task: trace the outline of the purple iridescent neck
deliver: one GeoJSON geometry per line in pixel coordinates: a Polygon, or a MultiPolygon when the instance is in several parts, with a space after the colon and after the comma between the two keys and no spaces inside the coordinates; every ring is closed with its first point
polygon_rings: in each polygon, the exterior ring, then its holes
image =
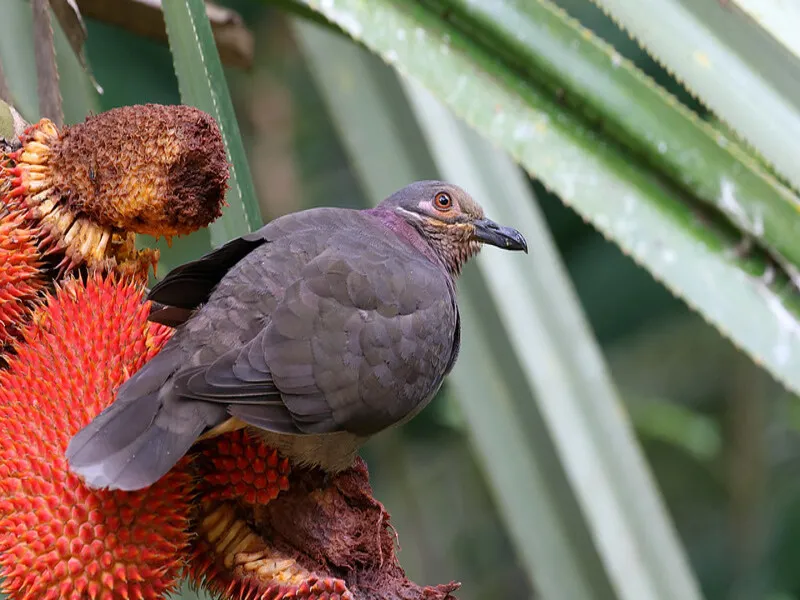
{"type": "Polygon", "coordinates": [[[434,249],[424,238],[417,229],[393,209],[380,206],[377,207],[365,210],[365,212],[375,217],[386,227],[393,232],[401,239],[419,251],[427,258],[436,264],[441,265],[444,270],[450,273],[442,259],[434,249]]]}

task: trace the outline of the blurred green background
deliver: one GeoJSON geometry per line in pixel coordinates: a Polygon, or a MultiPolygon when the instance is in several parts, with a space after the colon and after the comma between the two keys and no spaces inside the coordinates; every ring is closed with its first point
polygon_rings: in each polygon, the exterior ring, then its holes
{"type": "MultiPolygon", "coordinates": [[[[528,182],[540,205],[593,330],[603,351],[706,599],[800,600],[800,477],[800,411],[787,392],[670,293],[534,180],[528,182]]],[[[479,600],[535,598],[537,594],[516,554],[483,471],[476,458],[459,407],[446,385],[436,402],[407,426],[380,436],[364,449],[377,497],[386,504],[401,538],[400,559],[410,578],[422,584],[461,580],[460,599],[479,600]]],[[[223,2],[240,13],[255,36],[255,63],[250,70],[227,68],[226,72],[264,219],[316,205],[368,206],[365,193],[342,140],[343,133],[293,26],[285,13],[249,0],[223,2]]],[[[180,103],[180,97],[167,43],[141,37],[115,26],[88,19],[87,58],[103,91],[97,110],[145,102],[180,103]]],[[[558,2],[674,94],[703,114],[701,106],[598,9],[565,0],[558,2]]],[[[385,102],[391,104],[399,88],[393,72],[365,50],[358,50],[386,82],[385,102]]],[[[365,109],[360,127],[369,132],[375,115],[365,109]]],[[[426,168],[428,157],[419,156],[421,170],[426,168]]],[[[69,99],[65,99],[65,115],[70,121],[69,99]]],[[[375,139],[376,153],[385,145],[375,139]]],[[[397,136],[414,135],[399,129],[397,136]]]]}

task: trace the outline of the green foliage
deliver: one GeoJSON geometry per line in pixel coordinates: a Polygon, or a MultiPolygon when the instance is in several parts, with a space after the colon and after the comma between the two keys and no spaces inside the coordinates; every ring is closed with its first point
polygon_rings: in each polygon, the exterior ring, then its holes
{"type": "Polygon", "coordinates": [[[11,94],[11,102],[26,121],[33,122],[39,118],[39,113],[32,27],[32,11],[30,3],[23,0],[10,0],[3,4],[0,21],[0,58],[2,62],[4,74],[11,94]]]}
{"type": "MultiPolygon", "coordinates": [[[[182,0],[163,4],[164,16],[182,101],[206,111],[216,119],[224,139],[230,162],[229,188],[226,195],[227,206],[222,216],[205,230],[181,240],[179,252],[165,252],[162,245],[162,253],[179,264],[211,247],[217,247],[232,238],[258,228],[262,223],[248,164],[227,84],[206,12],[203,0],[182,0]]],[[[166,262],[165,267],[170,268],[176,263],[166,262]]]]}
{"type": "Polygon", "coordinates": [[[448,20],[467,35],[483,40],[492,54],[499,56],[529,84],[542,90],[544,95],[559,95],[564,106],[576,120],[587,122],[592,130],[598,131],[673,185],[676,195],[688,194],[698,201],[716,208],[743,231],[797,263],[800,254],[793,225],[800,199],[762,170],[756,161],[667,93],[617,52],[548,1],[475,3],[461,0],[427,0],[435,11],[449,10],[448,20]]]}
{"type": "Polygon", "coordinates": [[[600,5],[635,37],[653,57],[664,65],[723,120],[726,125],[753,145],[796,189],[800,188],[800,174],[796,160],[800,147],[800,55],[787,53],[795,36],[785,34],[800,27],[800,14],[792,4],[766,0],[759,2],[747,0],[753,20],[731,2],[694,2],[682,0],[666,0],[647,7],[642,3],[619,0],[596,0],[600,5]],[[681,36],[669,35],[670,31],[681,31],[681,36]]]}
{"type": "MultiPolygon", "coordinates": [[[[618,62],[610,52],[602,62],[599,52],[608,52],[592,36],[544,0],[526,4],[526,11],[538,5],[559,27],[537,29],[528,13],[513,12],[516,2],[489,2],[493,26],[476,29],[474,23],[456,19],[452,10],[442,12],[439,7],[381,1],[338,0],[334,3],[311,0],[307,2],[375,51],[402,73],[424,85],[473,127],[509,152],[518,162],[754,358],[791,389],[800,392],[800,330],[797,295],[781,276],[769,286],[773,270],[757,252],[743,261],[733,249],[738,237],[765,229],[763,198],[774,197],[774,223],[781,223],[784,234],[769,237],[774,250],[795,252],[793,194],[750,163],[744,153],[713,144],[708,132],[620,57],[618,62]],[[598,115],[615,115],[608,129],[618,135],[635,130],[636,122],[626,113],[639,114],[652,127],[651,117],[632,108],[641,93],[677,132],[690,137],[665,148],[663,154],[680,149],[669,169],[655,168],[652,161],[621,149],[616,139],[596,127],[598,115]],[[586,119],[552,90],[558,57],[581,69],[584,81],[566,81],[581,95],[571,103],[596,120],[586,119]],[[712,146],[721,163],[707,167],[718,172],[700,197],[697,176],[673,170],[686,159],[686,150],[698,153],[692,160],[702,161],[712,146]],[[589,85],[615,86],[626,102],[611,103],[597,90],[586,91],[589,85]],[[726,208],[736,223],[725,223],[718,213],[707,213],[698,206],[713,201],[726,208]],[[748,184],[761,212],[741,206],[742,181],[748,184]],[[530,28],[506,33],[500,42],[493,37],[502,24],[530,28]],[[509,52],[528,40],[524,54],[509,52]],[[590,79],[585,75],[591,67],[598,74],[590,79]],[[746,179],[728,179],[735,172],[746,179]],[[549,72],[536,67],[549,64],[549,72]]],[[[640,140],[627,140],[629,148],[645,148],[649,131],[640,140]]],[[[649,143],[658,146],[662,140],[657,136],[649,143]]]]}

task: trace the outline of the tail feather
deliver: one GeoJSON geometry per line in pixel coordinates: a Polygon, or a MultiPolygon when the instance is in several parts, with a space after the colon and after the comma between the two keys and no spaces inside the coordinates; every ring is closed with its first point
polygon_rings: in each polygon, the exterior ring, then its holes
{"type": "Polygon", "coordinates": [[[66,457],[72,471],[82,477],[90,487],[115,489],[130,491],[148,487],[160,479],[182,458],[210,423],[218,420],[217,411],[222,408],[193,400],[167,399],[166,403],[160,398],[165,392],[156,391],[119,406],[114,404],[74,437],[67,448],[66,457]],[[207,408],[216,409],[212,415],[207,408]]]}
{"type": "Polygon", "coordinates": [[[300,433],[300,431],[296,426],[290,414],[282,405],[264,403],[259,405],[237,404],[229,405],[228,410],[229,414],[252,426],[276,433],[300,433]]]}
{"type": "Polygon", "coordinates": [[[184,455],[207,427],[215,425],[226,418],[224,406],[178,397],[168,381],[177,365],[181,365],[181,356],[171,356],[171,349],[166,348],[120,387],[115,401],[72,438],[66,450],[66,457],[71,470],[83,478],[90,487],[130,491],[145,488],[154,483],[169,471],[184,455]]]}
{"type": "Polygon", "coordinates": [[[72,438],[67,448],[66,455],[69,462],[76,467],[85,466],[112,455],[131,444],[150,427],[161,408],[162,400],[159,395],[159,391],[180,364],[180,351],[173,343],[168,343],[161,351],[119,387],[114,402],[106,408],[72,438]]]}
{"type": "Polygon", "coordinates": [[[158,390],[132,400],[124,401],[118,400],[110,405],[85,427],[72,437],[66,451],[66,457],[71,467],[75,470],[97,463],[136,443],[137,439],[146,432],[153,422],[161,407],[158,390]]]}
{"type": "Polygon", "coordinates": [[[178,435],[155,424],[149,428],[132,443],[112,455],[98,461],[78,466],[72,465],[73,471],[82,476],[88,485],[95,488],[104,488],[131,491],[145,488],[155,483],[168,472],[188,451],[204,428],[204,424],[200,422],[195,430],[178,435]]]}

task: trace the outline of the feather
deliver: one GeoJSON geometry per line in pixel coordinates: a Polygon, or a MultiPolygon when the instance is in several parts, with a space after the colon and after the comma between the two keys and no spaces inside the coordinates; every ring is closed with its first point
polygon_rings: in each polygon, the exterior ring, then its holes
{"type": "Polygon", "coordinates": [[[261,403],[256,405],[246,404],[233,404],[229,406],[228,410],[231,415],[250,425],[267,431],[271,431],[277,433],[284,433],[297,434],[301,432],[296,426],[291,415],[286,409],[284,405],[268,404],[261,403]]]}
{"type": "Polygon", "coordinates": [[[155,285],[150,291],[148,299],[164,305],[188,309],[195,309],[206,302],[216,286],[231,268],[245,256],[266,242],[266,239],[257,233],[237,238],[196,260],[177,267],[168,273],[166,277],[155,285]]]}

